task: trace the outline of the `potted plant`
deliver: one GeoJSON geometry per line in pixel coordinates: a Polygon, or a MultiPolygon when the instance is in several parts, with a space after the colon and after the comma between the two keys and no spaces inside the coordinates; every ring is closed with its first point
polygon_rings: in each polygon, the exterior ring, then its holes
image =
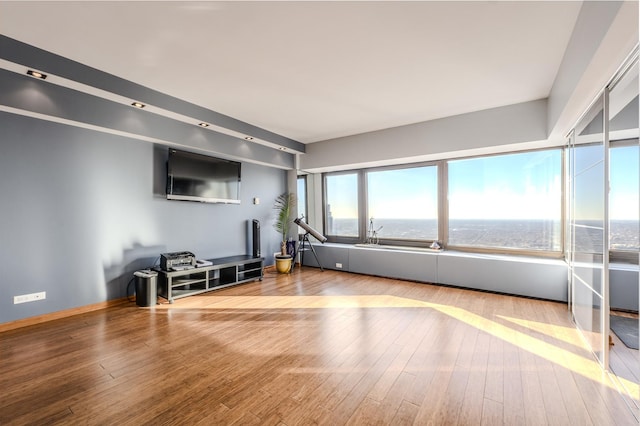
{"type": "Polygon", "coordinates": [[[276,256],[276,268],[279,273],[287,273],[291,270],[292,254],[287,252],[287,238],[289,231],[294,219],[294,209],[297,204],[296,195],[290,192],[285,192],[277,197],[275,201],[274,208],[276,211],[276,216],[274,224],[274,228],[282,235],[281,246],[281,253],[276,256]]]}

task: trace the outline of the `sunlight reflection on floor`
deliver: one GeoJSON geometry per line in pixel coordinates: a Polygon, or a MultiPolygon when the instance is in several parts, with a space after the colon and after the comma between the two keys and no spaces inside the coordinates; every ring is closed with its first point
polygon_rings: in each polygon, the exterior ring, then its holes
{"type": "MultiPolygon", "coordinates": [[[[595,359],[579,355],[459,307],[432,303],[418,300],[389,295],[336,295],[334,296],[217,296],[204,298],[195,306],[191,303],[179,303],[160,305],[154,309],[161,311],[166,310],[177,312],[181,310],[200,309],[230,310],[237,309],[305,309],[354,308],[431,308],[518,347],[596,382],[616,390],[616,386],[595,359]]],[[[569,343],[581,349],[587,350],[577,337],[577,330],[566,327],[497,315],[501,319],[569,343]]],[[[640,389],[637,383],[620,378],[626,388],[630,390],[631,398],[640,399],[640,389]]]]}

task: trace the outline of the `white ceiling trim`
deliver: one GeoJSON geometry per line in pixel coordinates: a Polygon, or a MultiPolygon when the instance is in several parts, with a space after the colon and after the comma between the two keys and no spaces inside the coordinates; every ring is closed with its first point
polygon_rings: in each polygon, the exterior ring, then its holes
{"type": "MultiPolygon", "coordinates": [[[[124,105],[129,106],[134,102],[139,102],[139,100],[127,97],[49,73],[48,70],[38,69],[6,60],[0,58],[0,69],[4,69],[25,76],[28,70],[37,71],[46,75],[45,83],[53,84],[124,105]]],[[[191,117],[158,107],[145,102],[142,111],[162,116],[174,120],[199,127],[205,130],[224,134],[246,141],[259,144],[290,153],[301,153],[299,151],[289,148],[249,135],[240,133],[211,123],[197,117],[191,117]],[[206,123],[208,127],[203,127],[198,124],[206,123]]]]}

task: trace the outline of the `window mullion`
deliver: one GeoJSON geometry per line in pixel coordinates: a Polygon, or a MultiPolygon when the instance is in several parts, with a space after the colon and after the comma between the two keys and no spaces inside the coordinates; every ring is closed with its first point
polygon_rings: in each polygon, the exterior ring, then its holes
{"type": "Polygon", "coordinates": [[[448,230],[449,226],[448,205],[448,164],[445,160],[439,162],[438,167],[438,238],[440,241],[443,248],[448,244],[448,230]]]}
{"type": "Polygon", "coordinates": [[[361,170],[358,175],[358,192],[359,196],[358,203],[358,212],[359,236],[358,238],[360,242],[364,242],[367,237],[366,233],[367,231],[368,216],[369,214],[367,204],[368,197],[367,186],[367,177],[365,171],[361,170]]]}

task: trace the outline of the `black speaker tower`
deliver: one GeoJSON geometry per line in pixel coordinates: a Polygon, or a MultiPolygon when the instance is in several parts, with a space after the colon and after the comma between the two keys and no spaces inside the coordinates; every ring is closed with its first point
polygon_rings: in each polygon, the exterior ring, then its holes
{"type": "Polygon", "coordinates": [[[260,240],[260,223],[257,219],[253,219],[252,224],[252,257],[261,257],[260,240]]]}

